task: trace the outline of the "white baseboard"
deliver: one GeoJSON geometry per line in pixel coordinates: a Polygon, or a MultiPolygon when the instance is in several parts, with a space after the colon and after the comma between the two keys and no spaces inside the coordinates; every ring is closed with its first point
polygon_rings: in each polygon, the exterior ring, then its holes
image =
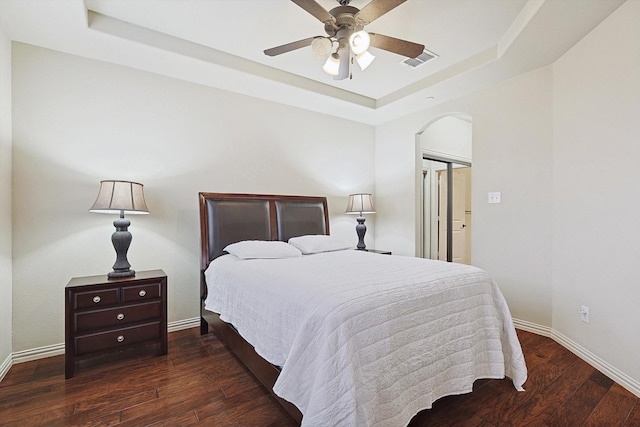
{"type": "Polygon", "coordinates": [[[596,355],[559,332],[554,330],[552,334],[551,338],[572,352],[598,370],[635,395],[640,397],[640,381],[633,379],[621,371],[600,358],[596,355]]]}
{"type": "Polygon", "coordinates": [[[168,332],[173,332],[185,329],[196,327],[200,327],[200,317],[193,318],[187,319],[171,322],[168,323],[168,332]]]}
{"type": "Polygon", "coordinates": [[[515,328],[519,329],[539,335],[547,337],[552,337],[552,328],[546,326],[540,325],[530,322],[514,318],[513,321],[515,328]]]}
{"type": "Polygon", "coordinates": [[[9,354],[7,357],[0,366],[0,382],[8,372],[12,365],[12,354],[9,354]]]}
{"type": "Polygon", "coordinates": [[[640,397],[640,382],[630,377],[597,356],[588,350],[552,328],[517,319],[513,319],[514,327],[553,339],[555,341],[610,378],[635,395],[640,397]]]}
{"type": "MultiPolygon", "coordinates": [[[[519,329],[551,338],[628,390],[640,398],[640,382],[630,377],[567,337],[549,327],[517,319],[513,319],[514,326],[519,329]]],[[[0,381],[2,380],[13,364],[64,354],[64,343],[15,352],[7,357],[0,366],[0,381]]],[[[168,333],[200,326],[200,317],[168,322],[168,333]]]]}
{"type": "Polygon", "coordinates": [[[15,352],[14,351],[12,359],[13,364],[22,363],[26,362],[59,355],[64,354],[65,348],[64,342],[57,344],[31,349],[15,352]]]}
{"type": "MultiPolygon", "coordinates": [[[[31,349],[15,352],[7,359],[10,360],[2,365],[3,369],[5,364],[10,365],[6,368],[7,372],[11,365],[59,355],[64,354],[65,348],[64,342],[57,344],[31,349]]],[[[200,327],[200,317],[171,322],[169,322],[167,326],[168,332],[173,332],[194,327],[200,327]]],[[[0,379],[2,374],[3,371],[0,371],[0,379]]]]}

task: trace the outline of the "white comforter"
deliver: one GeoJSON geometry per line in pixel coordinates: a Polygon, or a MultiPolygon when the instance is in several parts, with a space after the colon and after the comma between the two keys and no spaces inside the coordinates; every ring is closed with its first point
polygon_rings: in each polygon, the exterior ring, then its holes
{"type": "Polygon", "coordinates": [[[275,393],[296,405],[303,414],[302,426],[404,426],[421,409],[430,408],[433,401],[446,395],[470,392],[475,379],[510,377],[516,389],[521,390],[527,375],[524,359],[505,300],[496,285],[485,272],[475,267],[409,257],[390,256],[348,250],[304,256],[300,258],[242,260],[230,255],[220,257],[213,261],[205,274],[208,287],[205,309],[220,313],[222,320],[233,324],[264,359],[283,368],[274,387],[275,393]]]}

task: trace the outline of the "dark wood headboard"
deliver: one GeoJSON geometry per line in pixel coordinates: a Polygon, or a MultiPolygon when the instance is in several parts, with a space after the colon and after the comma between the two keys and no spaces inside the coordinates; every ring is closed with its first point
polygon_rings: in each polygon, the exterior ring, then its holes
{"type": "MultiPolygon", "coordinates": [[[[201,236],[201,298],[200,311],[201,317],[200,334],[208,334],[210,326],[222,340],[267,389],[271,390],[280,372],[278,368],[261,358],[235,329],[221,320],[218,314],[204,310],[204,303],[207,293],[204,273],[211,261],[225,253],[224,248],[229,244],[244,240],[274,240],[287,241],[292,237],[311,234],[320,234],[329,235],[329,219],[326,197],[240,194],[210,193],[200,192],[199,197],[201,236]]],[[[296,421],[301,422],[302,415],[295,406],[274,394],[274,396],[296,421]]]]}
{"type": "Polygon", "coordinates": [[[212,193],[200,192],[199,196],[201,240],[201,297],[206,297],[206,287],[204,283],[204,272],[212,260],[225,253],[224,248],[229,244],[244,240],[275,240],[286,241],[292,237],[310,234],[329,234],[329,223],[326,197],[240,194],[212,193]]]}

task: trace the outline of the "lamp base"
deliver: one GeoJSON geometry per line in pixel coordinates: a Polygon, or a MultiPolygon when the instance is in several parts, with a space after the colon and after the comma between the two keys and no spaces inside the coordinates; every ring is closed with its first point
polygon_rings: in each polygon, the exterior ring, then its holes
{"type": "Polygon", "coordinates": [[[110,278],[121,278],[126,277],[135,276],[135,271],[133,270],[119,271],[115,271],[115,270],[110,272],[106,275],[110,278]]]}
{"type": "Polygon", "coordinates": [[[129,231],[128,233],[128,227],[131,222],[122,216],[113,223],[117,230],[112,235],[112,241],[116,254],[116,261],[113,266],[113,271],[108,273],[108,278],[118,278],[135,276],[135,271],[130,269],[130,265],[127,259],[127,252],[133,237],[129,231]]]}
{"type": "Polygon", "coordinates": [[[363,216],[359,216],[357,219],[358,224],[356,226],[356,232],[358,236],[359,240],[356,249],[359,250],[366,250],[366,246],[364,242],[364,238],[366,231],[365,219],[363,216]]]}

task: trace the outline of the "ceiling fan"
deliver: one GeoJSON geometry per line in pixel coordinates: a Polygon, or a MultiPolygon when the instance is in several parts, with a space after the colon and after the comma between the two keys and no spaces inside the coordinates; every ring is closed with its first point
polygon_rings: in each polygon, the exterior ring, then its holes
{"type": "Polygon", "coordinates": [[[351,0],[337,0],[340,5],[328,11],[314,0],[291,0],[295,3],[322,22],[327,36],[319,36],[311,37],[264,50],[265,55],[275,56],[311,45],[315,56],[322,59],[328,59],[322,69],[328,74],[333,75],[335,80],[340,80],[351,77],[350,67],[353,62],[354,58],[362,70],[366,69],[375,58],[367,49],[371,46],[414,59],[424,52],[424,45],[379,34],[364,32],[365,26],[405,2],[407,0],[372,0],[361,9],[349,5],[351,0]]]}

